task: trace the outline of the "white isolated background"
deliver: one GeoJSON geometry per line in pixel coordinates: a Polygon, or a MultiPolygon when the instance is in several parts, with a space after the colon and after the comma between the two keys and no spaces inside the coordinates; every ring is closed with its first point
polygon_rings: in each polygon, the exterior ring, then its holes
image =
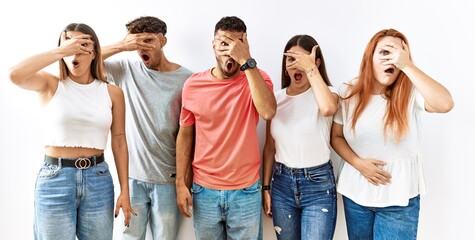
{"type": "MultiPolygon", "coordinates": [[[[450,90],[455,100],[455,107],[449,114],[425,114],[423,118],[423,142],[422,147],[429,193],[421,197],[421,206],[418,239],[475,239],[474,201],[475,191],[474,181],[475,159],[473,151],[475,144],[473,137],[475,133],[473,107],[475,100],[472,93],[475,88],[474,69],[475,41],[475,2],[468,0],[453,1],[413,0],[307,1],[302,0],[286,1],[225,1],[211,0],[193,1],[175,0],[171,1],[147,0],[123,1],[63,1],[45,0],[39,1],[9,0],[0,2],[0,210],[0,239],[33,239],[33,196],[36,174],[42,161],[43,151],[39,118],[40,108],[36,93],[23,90],[13,85],[7,78],[7,69],[27,57],[56,47],[60,31],[70,22],[83,22],[94,28],[102,45],[108,45],[124,38],[126,31],[125,24],[134,18],[145,15],[157,16],[168,24],[168,42],[164,49],[169,60],[182,64],[195,72],[214,67],[215,61],[211,44],[215,24],[221,17],[235,15],[244,20],[248,27],[248,37],[252,56],[258,61],[258,67],[269,73],[275,85],[275,90],[280,89],[280,74],[283,48],[289,38],[297,34],[309,34],[317,39],[323,52],[331,82],[337,87],[343,82],[356,76],[365,46],[374,33],[385,28],[396,28],[408,37],[415,64],[450,90]]],[[[341,240],[347,239],[341,196],[339,196],[338,215],[335,239],[341,240]]],[[[192,221],[186,218],[182,222],[178,240],[194,239],[192,221]]],[[[264,239],[275,239],[271,219],[264,218],[264,239]]],[[[117,196],[119,188],[110,147],[106,151],[106,157],[113,173],[117,196]]],[[[121,239],[123,214],[115,220],[114,239],[121,239]]],[[[262,120],[258,127],[261,149],[264,142],[264,124],[262,120]]],[[[340,159],[332,153],[332,159],[338,166],[340,159]]],[[[53,65],[47,69],[56,74],[57,66],[53,65]]]]}

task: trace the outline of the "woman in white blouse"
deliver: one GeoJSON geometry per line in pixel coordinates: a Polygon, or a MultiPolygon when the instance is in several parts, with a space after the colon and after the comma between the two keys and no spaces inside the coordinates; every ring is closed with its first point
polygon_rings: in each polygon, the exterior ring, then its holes
{"type": "Polygon", "coordinates": [[[420,153],[420,116],[423,111],[445,113],[451,110],[454,104],[451,95],[447,89],[416,67],[412,61],[406,37],[395,29],[385,29],[376,33],[368,43],[362,60],[358,77],[342,85],[339,92],[341,97],[340,109],[334,117],[331,136],[331,146],[344,161],[339,177],[337,191],[343,195],[347,228],[349,239],[416,239],[419,214],[419,195],[425,193],[425,186],[420,153]]]}
{"type": "Polygon", "coordinates": [[[296,35],[289,40],[285,47],[282,65],[282,89],[275,93],[277,104],[277,112],[273,119],[267,122],[267,132],[264,150],[263,191],[263,205],[265,214],[273,218],[277,239],[302,239],[331,240],[334,234],[337,210],[336,184],[330,159],[330,133],[333,115],[337,111],[338,95],[331,85],[326,72],[325,63],[321,50],[317,42],[313,37],[306,35],[296,35]]]}

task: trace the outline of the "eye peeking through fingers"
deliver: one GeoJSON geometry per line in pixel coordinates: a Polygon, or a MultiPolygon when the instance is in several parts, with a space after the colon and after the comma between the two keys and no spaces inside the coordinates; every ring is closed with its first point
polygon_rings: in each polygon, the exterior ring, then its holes
{"type": "Polygon", "coordinates": [[[220,45],[223,46],[229,46],[229,44],[223,41],[222,41],[220,45]]]}
{"type": "Polygon", "coordinates": [[[386,55],[390,54],[390,52],[386,50],[381,50],[380,53],[380,55],[386,56],[386,55]]]}

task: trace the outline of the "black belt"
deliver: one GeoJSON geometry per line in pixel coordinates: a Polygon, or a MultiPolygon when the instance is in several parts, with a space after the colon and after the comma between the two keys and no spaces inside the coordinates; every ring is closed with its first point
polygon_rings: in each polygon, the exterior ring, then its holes
{"type": "Polygon", "coordinates": [[[86,169],[93,165],[101,163],[104,161],[104,153],[99,155],[89,157],[69,158],[56,158],[45,155],[45,162],[51,164],[55,165],[59,165],[59,162],[61,162],[61,165],[67,167],[74,167],[78,169],[86,169]],[[61,161],[58,160],[60,159],[61,161]]]}

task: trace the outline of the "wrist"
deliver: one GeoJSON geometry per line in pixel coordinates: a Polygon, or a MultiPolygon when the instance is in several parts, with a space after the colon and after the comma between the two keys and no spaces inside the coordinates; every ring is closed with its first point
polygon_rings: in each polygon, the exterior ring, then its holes
{"type": "Polygon", "coordinates": [[[315,65],[314,67],[305,71],[305,72],[308,76],[309,73],[313,73],[313,71],[317,68],[315,65]]]}
{"type": "Polygon", "coordinates": [[[262,191],[269,191],[271,188],[271,186],[269,185],[262,185],[261,188],[262,191]]]}

